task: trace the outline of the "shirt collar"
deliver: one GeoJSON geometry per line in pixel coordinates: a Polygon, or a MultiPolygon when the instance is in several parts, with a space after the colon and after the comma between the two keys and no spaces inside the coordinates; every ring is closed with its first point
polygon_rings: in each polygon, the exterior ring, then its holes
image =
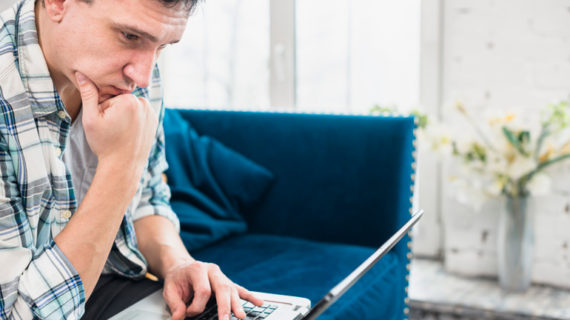
{"type": "Polygon", "coordinates": [[[17,16],[17,30],[19,30],[16,36],[16,46],[18,53],[18,66],[22,82],[30,98],[31,108],[35,118],[65,109],[56,89],[55,88],[51,77],[41,48],[39,44],[39,39],[35,19],[35,0],[25,0],[22,4],[17,16]]]}

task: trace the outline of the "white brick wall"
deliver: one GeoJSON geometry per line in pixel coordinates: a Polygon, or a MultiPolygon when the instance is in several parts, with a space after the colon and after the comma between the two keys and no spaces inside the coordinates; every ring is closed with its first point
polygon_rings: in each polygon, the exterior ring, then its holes
{"type": "MultiPolygon", "coordinates": [[[[506,109],[526,112],[525,117],[537,117],[539,109],[549,102],[570,98],[570,0],[485,0],[453,0],[443,2],[443,23],[442,96],[443,104],[448,106],[461,99],[472,114],[481,114],[491,110],[506,109]]],[[[454,201],[450,187],[444,183],[442,205],[445,263],[447,270],[466,275],[496,275],[496,240],[497,212],[503,204],[493,201],[486,204],[479,213],[454,201]]],[[[535,214],[535,253],[533,277],[534,282],[570,287],[570,164],[549,170],[555,178],[552,194],[534,200],[535,214]]],[[[441,180],[446,181],[446,172],[441,180]]]]}

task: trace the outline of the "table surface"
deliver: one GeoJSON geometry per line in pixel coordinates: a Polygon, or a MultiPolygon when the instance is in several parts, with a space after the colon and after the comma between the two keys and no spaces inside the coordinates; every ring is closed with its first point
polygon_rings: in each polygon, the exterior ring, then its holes
{"type": "Polygon", "coordinates": [[[482,318],[525,319],[570,319],[570,290],[545,286],[533,285],[525,293],[505,293],[499,287],[496,279],[469,278],[453,275],[446,272],[441,261],[422,259],[413,259],[411,268],[409,294],[411,308],[418,307],[427,310],[431,309],[451,313],[466,313],[472,316],[478,315],[482,318]]]}

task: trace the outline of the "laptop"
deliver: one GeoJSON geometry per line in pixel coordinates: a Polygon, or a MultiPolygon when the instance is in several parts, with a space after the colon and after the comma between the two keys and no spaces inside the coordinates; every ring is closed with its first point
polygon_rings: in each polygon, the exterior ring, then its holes
{"type": "MultiPolygon", "coordinates": [[[[298,297],[258,292],[254,292],[256,296],[265,301],[264,305],[260,307],[254,305],[249,302],[242,300],[243,308],[247,315],[245,319],[268,320],[314,320],[334,303],[365,274],[393,247],[397,244],[425,212],[421,209],[416,211],[407,223],[403,226],[378,249],[344,279],[333,288],[316,304],[311,309],[311,303],[309,299],[298,297]]],[[[117,320],[137,319],[144,320],[171,319],[168,307],[162,297],[162,290],[158,290],[117,314],[110,319],[117,320]]],[[[218,320],[217,307],[214,299],[211,299],[203,313],[197,316],[186,318],[188,320],[218,320]]],[[[239,319],[232,316],[232,320],[239,319]]]]}

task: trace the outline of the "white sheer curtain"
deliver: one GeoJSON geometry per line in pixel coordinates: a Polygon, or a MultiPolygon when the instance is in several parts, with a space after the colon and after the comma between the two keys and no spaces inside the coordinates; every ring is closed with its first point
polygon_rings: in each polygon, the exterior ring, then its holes
{"type": "Polygon", "coordinates": [[[355,1],[347,0],[312,0],[310,1],[297,1],[296,15],[297,23],[297,104],[301,108],[327,111],[358,112],[367,112],[373,105],[396,106],[402,111],[418,104],[419,90],[420,0],[408,1],[366,0],[355,1]]]}
{"type": "MultiPolygon", "coordinates": [[[[296,2],[295,23],[285,28],[295,28],[296,39],[295,72],[297,109],[306,110],[345,112],[367,112],[375,104],[397,106],[402,112],[419,104],[419,85],[420,0],[413,0],[404,2],[364,0],[304,0],[296,2]]],[[[270,44],[270,0],[225,0],[201,2],[197,12],[190,18],[183,42],[164,51],[165,99],[168,106],[231,108],[253,108],[269,106],[270,44]]]]}
{"type": "Polygon", "coordinates": [[[234,106],[264,106],[269,104],[268,84],[269,74],[268,64],[269,56],[269,2],[265,0],[233,0],[215,1],[201,1],[196,11],[189,19],[185,34],[181,42],[165,50],[162,65],[165,88],[165,102],[167,106],[204,107],[228,108],[234,106]]]}

